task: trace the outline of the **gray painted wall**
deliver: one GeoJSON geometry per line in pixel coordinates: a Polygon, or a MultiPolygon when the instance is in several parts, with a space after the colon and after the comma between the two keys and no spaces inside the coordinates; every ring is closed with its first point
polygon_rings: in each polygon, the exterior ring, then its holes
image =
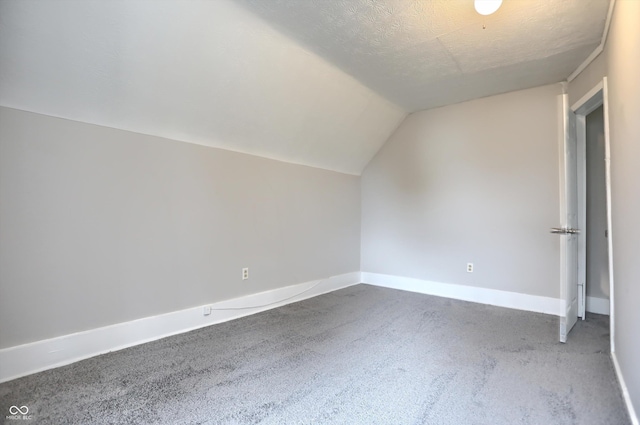
{"type": "Polygon", "coordinates": [[[587,296],[605,299],[609,299],[609,280],[607,239],[605,233],[607,229],[606,198],[606,180],[605,157],[604,124],[603,107],[601,106],[586,117],[586,158],[587,176],[586,217],[587,239],[586,266],[587,296]]]}
{"type": "Polygon", "coordinates": [[[360,216],[360,181],[358,177],[221,150],[0,107],[0,349],[11,346],[182,309],[262,291],[359,270],[360,216]],[[241,267],[250,267],[250,280],[241,281],[241,267]]]}
{"type": "Polygon", "coordinates": [[[640,176],[640,81],[640,27],[637,22],[640,15],[640,2],[633,0],[617,0],[615,6],[608,39],[603,53],[586,68],[584,72],[568,85],[570,97],[576,102],[606,75],[608,80],[609,124],[611,152],[612,225],[614,296],[615,334],[615,345],[616,355],[636,413],[640,412],[640,366],[637,361],[640,348],[639,326],[640,322],[640,310],[637,306],[637,301],[640,297],[640,269],[638,265],[638,258],[640,235],[640,192],[639,188],[640,176]]]}
{"type": "Polygon", "coordinates": [[[640,365],[638,361],[640,350],[640,309],[637,304],[640,299],[640,269],[639,265],[640,239],[640,77],[640,2],[633,0],[618,0],[616,4],[606,49],[609,90],[609,111],[611,146],[612,220],[615,322],[615,334],[616,354],[636,412],[640,414],[640,365]]]}
{"type": "Polygon", "coordinates": [[[549,228],[559,224],[559,99],[562,85],[556,84],[472,101],[417,113],[410,115],[367,167],[362,175],[362,271],[372,272],[559,298],[559,238],[549,233],[549,228]],[[474,262],[475,273],[466,273],[466,262],[474,262]]]}

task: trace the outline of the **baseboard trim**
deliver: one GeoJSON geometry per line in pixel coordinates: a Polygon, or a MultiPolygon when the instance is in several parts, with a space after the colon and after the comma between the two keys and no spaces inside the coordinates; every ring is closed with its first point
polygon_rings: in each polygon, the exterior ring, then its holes
{"type": "Polygon", "coordinates": [[[621,390],[626,407],[632,423],[632,425],[640,425],[638,418],[631,400],[630,395],[621,371],[617,357],[615,352],[612,352],[611,355],[612,360],[621,390]]]}
{"type": "Polygon", "coordinates": [[[88,358],[219,323],[246,316],[361,283],[361,272],[353,272],[315,281],[307,282],[223,301],[126,322],[8,348],[0,349],[0,383],[38,372],[70,364],[88,358]],[[205,316],[203,312],[205,307],[211,307],[211,313],[205,316]],[[237,310],[246,306],[254,307],[237,310]]]}
{"type": "Polygon", "coordinates": [[[361,282],[373,285],[455,299],[491,305],[560,316],[562,315],[562,301],[559,299],[498,290],[492,289],[429,281],[405,277],[363,272],[361,282]]]}
{"type": "Polygon", "coordinates": [[[610,303],[609,299],[594,297],[586,296],[586,311],[597,314],[606,315],[610,315],[610,303]]]}

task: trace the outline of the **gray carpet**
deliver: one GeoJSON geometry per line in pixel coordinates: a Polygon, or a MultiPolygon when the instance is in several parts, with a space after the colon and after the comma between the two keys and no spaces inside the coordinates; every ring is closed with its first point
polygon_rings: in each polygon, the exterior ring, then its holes
{"type": "MultiPolygon", "coordinates": [[[[28,405],[33,418],[29,423],[74,424],[500,424],[629,424],[609,353],[608,317],[593,315],[577,324],[566,345],[557,343],[557,317],[548,316],[363,285],[359,285],[262,313],[90,359],[0,385],[0,406],[4,421],[10,405],[28,405]]],[[[14,424],[27,422],[6,420],[14,424]]]]}

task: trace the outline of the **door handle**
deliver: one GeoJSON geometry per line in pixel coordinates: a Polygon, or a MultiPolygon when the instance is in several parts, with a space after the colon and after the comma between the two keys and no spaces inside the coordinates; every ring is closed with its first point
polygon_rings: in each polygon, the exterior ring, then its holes
{"type": "Polygon", "coordinates": [[[551,229],[550,233],[557,234],[579,234],[580,230],[579,229],[569,228],[551,228],[551,229]]]}

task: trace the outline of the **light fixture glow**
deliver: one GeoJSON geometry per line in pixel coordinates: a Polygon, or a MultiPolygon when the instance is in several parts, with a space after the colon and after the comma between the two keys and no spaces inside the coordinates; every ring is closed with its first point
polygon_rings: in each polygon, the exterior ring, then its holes
{"type": "Polygon", "coordinates": [[[474,0],[474,5],[477,12],[482,15],[489,15],[497,11],[500,7],[502,3],[502,0],[474,0]]]}

